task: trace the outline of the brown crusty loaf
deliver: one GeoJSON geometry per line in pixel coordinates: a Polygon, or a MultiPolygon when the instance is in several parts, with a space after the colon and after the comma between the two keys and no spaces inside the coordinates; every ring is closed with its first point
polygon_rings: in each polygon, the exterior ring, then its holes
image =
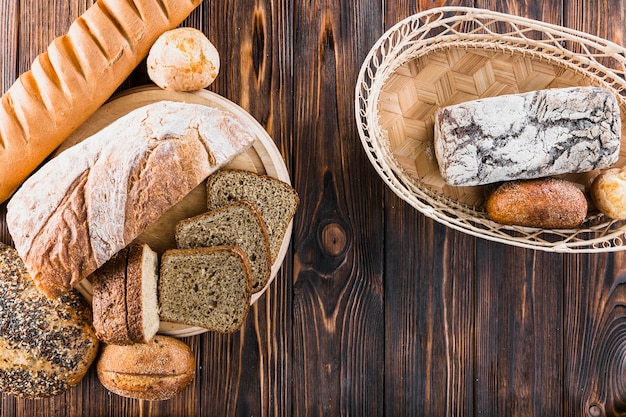
{"type": "Polygon", "coordinates": [[[56,300],[50,300],[35,287],[18,253],[13,248],[0,243],[0,389],[3,393],[28,398],[41,398],[60,394],[78,383],[83,377],[96,356],[99,344],[91,324],[91,311],[78,292],[74,289],[56,300]]]}
{"type": "Polygon", "coordinates": [[[258,207],[268,230],[272,260],[276,260],[280,251],[284,236],[299,204],[299,198],[296,192],[289,184],[269,176],[257,174],[249,171],[229,169],[221,169],[207,179],[207,194],[208,208],[211,210],[237,200],[248,200],[258,207]]]}
{"type": "Polygon", "coordinates": [[[132,244],[120,251],[91,275],[92,287],[92,298],[93,324],[98,338],[103,342],[108,344],[125,345],[136,343],[146,343],[156,334],[159,328],[159,321],[157,295],[158,263],[158,255],[146,244],[132,244]]]}
{"type": "Polygon", "coordinates": [[[96,334],[100,341],[109,344],[125,345],[133,343],[129,334],[127,320],[126,293],[126,272],[128,260],[129,249],[125,247],[91,275],[92,287],[92,298],[93,324],[96,334]]]}
{"type": "Polygon", "coordinates": [[[574,184],[565,180],[554,178],[542,178],[542,179],[514,181],[502,183],[488,198],[486,202],[486,210],[490,219],[501,224],[525,226],[531,227],[564,229],[578,227],[585,220],[588,207],[586,198],[583,192],[574,184]]]}
{"type": "Polygon", "coordinates": [[[160,322],[159,315],[157,290],[158,274],[158,255],[146,244],[131,244],[129,248],[128,263],[126,269],[126,300],[127,322],[130,339],[135,343],[146,343],[152,339],[159,329],[160,322]]]}
{"type": "Polygon", "coordinates": [[[251,278],[250,265],[246,255],[240,248],[232,246],[221,246],[208,248],[186,249],[171,249],[162,254],[158,289],[161,320],[201,327],[221,333],[231,333],[240,329],[245,319],[250,305],[251,287],[251,278]]]}
{"type": "Polygon", "coordinates": [[[268,234],[265,224],[255,205],[246,200],[240,200],[216,209],[178,222],[176,228],[176,241],[179,248],[192,248],[229,245],[240,247],[246,254],[250,262],[252,275],[252,292],[256,293],[264,288],[270,277],[271,267],[271,257],[268,234]]]}
{"type": "Polygon", "coordinates": [[[100,382],[109,390],[119,395],[126,397],[145,400],[164,400],[169,399],[179,393],[190,384],[195,374],[195,358],[192,351],[183,341],[170,337],[157,335],[149,343],[124,346],[116,345],[104,345],[96,366],[100,382]]]}
{"type": "Polygon", "coordinates": [[[161,101],[134,110],[82,142],[66,150],[44,165],[23,184],[7,204],[7,224],[15,245],[37,285],[51,298],[67,291],[102,265],[217,169],[251,146],[255,138],[232,113],[198,104],[161,101]]]}
{"type": "Polygon", "coordinates": [[[53,40],[47,51],[36,57],[30,70],[22,74],[0,99],[0,187],[0,202],[6,200],[37,166],[80,125],[103,104],[132,71],[147,55],[151,46],[160,34],[179,25],[203,0],[99,0],[70,26],[68,33],[53,40]]]}

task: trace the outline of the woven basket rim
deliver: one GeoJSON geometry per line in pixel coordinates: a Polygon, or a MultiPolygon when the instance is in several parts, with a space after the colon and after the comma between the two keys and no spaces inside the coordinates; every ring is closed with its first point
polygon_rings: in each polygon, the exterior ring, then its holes
{"type": "Polygon", "coordinates": [[[420,188],[419,181],[404,172],[386,146],[378,119],[377,104],[382,88],[390,75],[406,62],[440,50],[454,48],[477,49],[522,54],[572,70],[615,93],[622,109],[626,108],[626,49],[605,39],[571,29],[530,19],[482,9],[452,6],[446,6],[425,11],[408,17],[395,24],[376,41],[362,65],[355,90],[355,113],[360,139],[370,161],[385,183],[401,198],[427,216],[447,226],[475,236],[510,245],[555,252],[602,252],[626,249],[626,224],[609,219],[595,216],[579,229],[565,230],[545,230],[500,225],[477,216],[478,212],[434,191],[420,188]],[[505,23],[516,30],[502,34],[493,32],[496,23],[505,23]],[[472,22],[477,28],[465,34],[455,25],[459,23],[472,22]],[[565,47],[566,41],[581,47],[586,54],[579,54],[565,47]],[[525,37],[528,32],[547,34],[547,39],[536,40],[525,37]],[[598,60],[609,57],[614,67],[603,66],[598,60]],[[428,35],[433,28],[442,29],[442,34],[428,35]]]}

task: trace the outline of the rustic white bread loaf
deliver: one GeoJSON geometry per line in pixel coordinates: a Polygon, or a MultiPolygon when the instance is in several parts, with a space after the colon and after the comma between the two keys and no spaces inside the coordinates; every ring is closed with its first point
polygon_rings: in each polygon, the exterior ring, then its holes
{"type": "Polygon", "coordinates": [[[233,201],[248,200],[257,206],[266,225],[270,241],[270,248],[273,262],[277,259],[286,231],[299,205],[299,198],[296,191],[288,184],[272,177],[258,174],[248,171],[232,169],[221,169],[207,179],[207,202],[209,210],[226,205],[233,201]]]}
{"type": "Polygon", "coordinates": [[[255,293],[262,290],[269,280],[272,265],[268,233],[264,222],[256,206],[246,200],[241,200],[193,217],[179,221],[176,227],[176,241],[179,248],[192,248],[231,245],[240,247],[246,254],[250,263],[252,275],[252,292],[255,293]]]}
{"type": "Polygon", "coordinates": [[[67,291],[102,265],[217,169],[248,148],[255,139],[233,114],[198,104],[162,101],[136,109],[82,142],[64,151],[41,168],[26,181],[9,201],[7,208],[7,225],[16,247],[36,283],[48,296],[55,297],[67,291]]]}
{"type": "Polygon", "coordinates": [[[91,311],[78,292],[74,290],[55,300],[50,300],[35,287],[18,253],[13,248],[0,243],[0,389],[3,393],[28,398],[40,398],[60,394],[78,383],[86,373],[97,353],[99,344],[91,324],[91,311]]]}
{"type": "Polygon", "coordinates": [[[66,34],[55,39],[46,51],[35,59],[30,70],[21,75],[0,99],[0,202],[6,200],[33,170],[80,125],[103,104],[132,71],[147,55],[151,46],[160,34],[179,25],[203,0],[99,0],[72,24],[66,34]]]}
{"type": "Polygon", "coordinates": [[[240,248],[233,246],[220,246],[207,248],[185,249],[171,249],[162,254],[158,289],[161,320],[201,327],[221,333],[231,333],[240,329],[246,317],[250,305],[251,279],[250,265],[246,255],[240,248]]]}
{"type": "Polygon", "coordinates": [[[113,345],[104,346],[96,366],[100,382],[109,390],[121,396],[132,398],[152,401],[169,399],[184,390],[191,382],[195,374],[195,357],[191,349],[183,341],[170,337],[157,335],[148,343],[125,346],[113,345]]]}

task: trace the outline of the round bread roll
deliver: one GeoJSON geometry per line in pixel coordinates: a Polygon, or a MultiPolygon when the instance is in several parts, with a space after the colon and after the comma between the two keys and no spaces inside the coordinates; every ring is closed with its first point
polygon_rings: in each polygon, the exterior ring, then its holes
{"type": "Polygon", "coordinates": [[[164,89],[175,91],[195,91],[208,87],[215,79],[219,73],[220,61],[219,54],[216,48],[202,32],[194,28],[183,27],[171,30],[164,33],[159,37],[150,50],[147,60],[148,75],[155,84],[164,89]]]}
{"type": "Polygon", "coordinates": [[[488,198],[486,204],[486,210],[489,218],[497,223],[548,229],[565,229],[578,227],[585,220],[588,208],[586,197],[582,191],[574,184],[568,181],[554,178],[543,178],[539,179],[514,181],[502,183],[488,198]]]}
{"type": "Polygon", "coordinates": [[[36,288],[23,262],[15,249],[0,243],[0,364],[0,389],[3,393],[31,399],[47,397],[63,393],[70,387],[76,385],[84,376],[97,354],[99,343],[91,324],[92,317],[90,309],[76,290],[72,290],[63,296],[53,300],[49,299],[36,288]]]}
{"type": "Polygon", "coordinates": [[[97,372],[100,382],[109,390],[121,396],[138,399],[149,400],[164,400],[169,399],[179,393],[189,385],[195,374],[195,358],[190,348],[180,340],[168,336],[157,335],[149,342],[145,344],[123,345],[105,345],[97,362],[97,372]]]}
{"type": "Polygon", "coordinates": [[[591,199],[596,208],[609,217],[614,219],[621,220],[626,219],[626,168],[614,169],[605,171],[601,173],[595,178],[590,187],[589,191],[591,199]]]}

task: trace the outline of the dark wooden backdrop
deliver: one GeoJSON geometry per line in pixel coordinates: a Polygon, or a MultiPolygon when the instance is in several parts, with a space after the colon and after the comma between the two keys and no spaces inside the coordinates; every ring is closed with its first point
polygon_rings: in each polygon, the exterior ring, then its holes
{"type": "MultiPolygon", "coordinates": [[[[449,229],[422,216],[388,190],[372,168],[360,144],[353,115],[354,87],[360,64],[377,38],[396,22],[416,12],[442,5],[474,6],[521,15],[589,32],[625,45],[626,0],[443,1],[367,0],[207,0],[183,23],[203,30],[222,53],[221,75],[210,88],[244,107],[266,128],[283,154],[302,203],[295,220],[291,250],[276,281],[253,309],[242,332],[229,336],[206,334],[185,339],[197,354],[197,377],[190,388],[171,401],[149,403],[127,399],[108,393],[99,383],[93,369],[81,383],[65,395],[32,402],[3,396],[0,403],[0,416],[130,415],[279,416],[604,416],[626,415],[626,270],[624,254],[566,255],[531,251],[477,239],[449,229]]],[[[94,0],[1,0],[0,5],[0,84],[4,92],[54,37],[60,35],[94,0]]],[[[141,65],[121,88],[149,82],[141,65]]]]}

